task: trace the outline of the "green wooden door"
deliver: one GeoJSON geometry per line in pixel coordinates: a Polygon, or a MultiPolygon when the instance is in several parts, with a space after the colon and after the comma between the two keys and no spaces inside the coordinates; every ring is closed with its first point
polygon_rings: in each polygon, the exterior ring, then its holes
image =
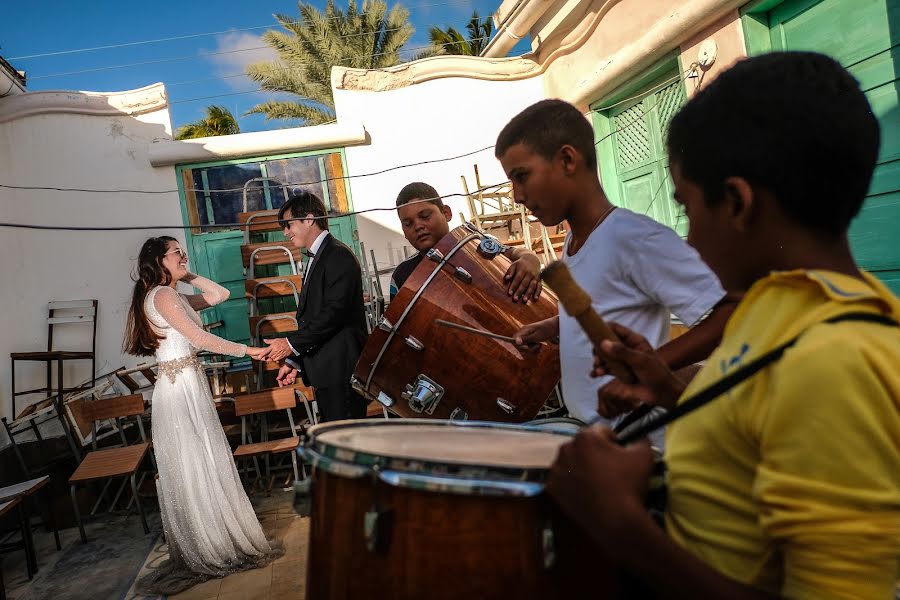
{"type": "Polygon", "coordinates": [[[900,61],[900,0],[789,0],[774,6],[769,2],[750,9],[743,18],[749,53],[758,53],[770,50],[809,50],[828,54],[843,64],[860,82],[880,122],[882,139],[878,163],[866,203],[850,229],[850,241],[856,259],[861,266],[886,282],[896,293],[900,293],[900,208],[900,108],[897,72],[900,61]]]}
{"type": "Polygon", "coordinates": [[[611,103],[607,100],[601,101],[594,110],[595,130],[598,136],[598,158],[601,179],[607,194],[614,204],[648,216],[675,229],[683,237],[687,232],[687,221],[672,199],[673,188],[668,172],[668,163],[665,148],[665,137],[668,123],[685,101],[684,89],[676,68],[644,85],[644,93],[632,94],[631,100],[615,102],[607,111],[601,107],[611,103]]]}
{"type": "MultiPolygon", "coordinates": [[[[321,153],[269,157],[179,166],[178,170],[184,221],[193,227],[186,233],[192,270],[225,286],[232,292],[228,301],[203,312],[203,322],[222,321],[224,327],[214,332],[233,341],[249,343],[250,334],[244,284],[246,276],[241,257],[241,246],[244,242],[243,232],[234,226],[240,212],[258,210],[277,208],[285,201],[285,192],[298,187],[309,190],[323,199],[328,210],[340,213],[353,211],[344,175],[343,153],[335,151],[321,153]]],[[[331,233],[360,254],[355,215],[328,219],[331,233]]],[[[275,298],[260,301],[261,314],[295,310],[295,305],[292,298],[275,298]]],[[[257,267],[256,277],[291,273],[288,265],[257,267]]],[[[252,242],[286,243],[280,231],[254,235],[252,242]]]]}

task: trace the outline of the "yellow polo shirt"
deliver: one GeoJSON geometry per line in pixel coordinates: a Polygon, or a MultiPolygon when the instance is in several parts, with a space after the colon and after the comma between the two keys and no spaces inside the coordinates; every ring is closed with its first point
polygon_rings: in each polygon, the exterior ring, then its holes
{"type": "Polygon", "coordinates": [[[824,270],[775,273],[753,285],[727,325],[721,344],[682,396],[686,398],[767,351],[803,332],[798,342],[781,359],[716,400],[669,426],[667,436],[669,503],[666,517],[667,531],[682,546],[725,575],[758,588],[790,598],[892,598],[900,567],[900,328],[865,322],[816,324],[845,312],[872,312],[900,320],[900,300],[874,278],[865,274],[865,281],[824,270]]]}

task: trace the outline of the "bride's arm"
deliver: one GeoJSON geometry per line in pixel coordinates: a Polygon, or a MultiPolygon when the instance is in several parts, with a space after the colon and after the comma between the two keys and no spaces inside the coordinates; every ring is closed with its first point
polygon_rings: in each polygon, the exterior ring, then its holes
{"type": "Polygon", "coordinates": [[[191,307],[195,310],[199,310],[211,307],[227,300],[230,294],[229,290],[215,282],[191,272],[181,280],[200,290],[202,294],[182,294],[188,301],[191,307]]]}
{"type": "Polygon", "coordinates": [[[247,346],[226,340],[207,332],[197,325],[195,321],[188,314],[180,300],[179,294],[173,289],[169,287],[161,287],[156,293],[153,299],[154,307],[170,326],[186,337],[191,344],[196,348],[209,351],[216,354],[225,354],[238,357],[244,357],[247,351],[247,346]]]}

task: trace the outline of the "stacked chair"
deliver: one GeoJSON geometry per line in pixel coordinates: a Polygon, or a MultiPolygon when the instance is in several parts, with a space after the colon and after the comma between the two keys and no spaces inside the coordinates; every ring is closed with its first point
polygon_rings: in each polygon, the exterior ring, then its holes
{"type": "MultiPolygon", "coordinates": [[[[244,211],[237,216],[245,234],[241,252],[246,275],[245,285],[251,345],[263,347],[265,339],[281,336],[297,331],[296,311],[303,283],[304,268],[302,255],[290,242],[284,239],[281,226],[277,222],[277,210],[250,211],[245,186],[244,211]]],[[[299,382],[288,388],[278,388],[274,378],[279,365],[270,362],[254,361],[255,384],[253,393],[232,396],[234,416],[241,418],[241,442],[235,454],[236,459],[252,459],[258,482],[262,477],[259,460],[264,459],[268,491],[274,483],[272,472],[282,467],[272,464],[274,459],[282,459],[288,453],[291,458],[290,468],[295,479],[300,478],[292,440],[297,438],[298,423],[317,423],[313,403],[313,391],[299,382]],[[298,402],[304,406],[303,418],[295,419],[294,410],[298,402]]],[[[280,190],[287,200],[288,188],[274,180],[269,180],[269,190],[280,190]]],[[[243,476],[248,474],[250,469],[240,469],[243,476]]],[[[266,181],[264,177],[254,181],[266,181]]]]}
{"type": "MultiPolygon", "coordinates": [[[[556,259],[566,237],[566,229],[561,225],[549,230],[542,224],[522,205],[514,201],[511,184],[507,183],[485,188],[481,181],[477,164],[474,168],[475,188],[471,193],[465,176],[460,176],[470,211],[470,222],[480,230],[492,235],[508,246],[522,246],[534,252],[545,266],[556,259]]],[[[466,221],[462,215],[461,220],[466,221]]]]}

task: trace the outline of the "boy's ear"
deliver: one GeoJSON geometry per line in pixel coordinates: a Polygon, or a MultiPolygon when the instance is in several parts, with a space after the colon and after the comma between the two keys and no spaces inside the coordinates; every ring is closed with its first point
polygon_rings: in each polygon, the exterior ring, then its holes
{"type": "Polygon", "coordinates": [[[724,182],[724,199],[726,206],[728,218],[735,230],[742,232],[747,232],[758,208],[755,192],[751,184],[745,179],[741,177],[729,177],[724,182]]]}
{"type": "Polygon", "coordinates": [[[452,210],[449,206],[445,204],[442,208],[442,212],[448,222],[449,223],[452,219],[452,210]]]}
{"type": "Polygon", "coordinates": [[[557,152],[557,156],[561,162],[565,174],[570,175],[574,174],[580,161],[583,162],[583,158],[579,152],[572,145],[564,144],[557,152]]]}

